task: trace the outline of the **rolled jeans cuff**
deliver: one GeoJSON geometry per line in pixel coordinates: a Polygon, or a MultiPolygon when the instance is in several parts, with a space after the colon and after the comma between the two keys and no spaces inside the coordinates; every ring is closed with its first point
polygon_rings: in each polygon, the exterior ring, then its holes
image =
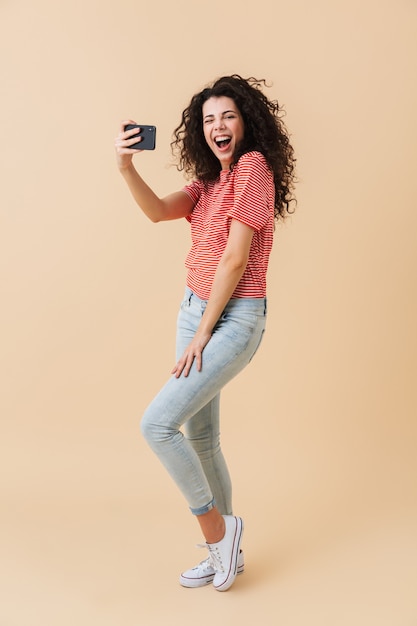
{"type": "Polygon", "coordinates": [[[197,508],[195,508],[189,507],[192,514],[197,516],[202,515],[207,513],[215,507],[215,503],[214,498],[205,506],[197,508]]]}

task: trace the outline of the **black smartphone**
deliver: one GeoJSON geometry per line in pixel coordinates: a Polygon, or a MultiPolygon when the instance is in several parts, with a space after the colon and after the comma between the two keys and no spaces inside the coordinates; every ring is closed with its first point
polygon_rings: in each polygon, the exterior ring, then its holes
{"type": "Polygon", "coordinates": [[[137,128],[139,132],[131,138],[141,137],[141,140],[134,144],[130,146],[131,149],[144,150],[154,150],[156,143],[156,127],[152,125],[141,125],[127,124],[125,127],[125,131],[137,128]]]}

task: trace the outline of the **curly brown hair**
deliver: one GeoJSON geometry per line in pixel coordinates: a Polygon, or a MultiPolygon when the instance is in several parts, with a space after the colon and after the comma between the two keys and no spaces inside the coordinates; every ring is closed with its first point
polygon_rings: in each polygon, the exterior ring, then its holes
{"type": "Polygon", "coordinates": [[[293,191],[295,180],[294,168],[295,164],[294,152],[289,139],[289,134],[282,120],[283,110],[276,100],[269,100],[260,89],[266,85],[266,80],[252,77],[245,79],[236,74],[219,78],[212,84],[193,96],[188,106],[182,113],[181,123],[174,131],[171,146],[173,154],[177,157],[177,169],[204,182],[209,182],[218,178],[222,166],[207,144],[204,136],[203,125],[202,106],[209,98],[225,96],[233,99],[242,117],[244,124],[244,137],[236,148],[233,164],[244,154],[251,151],[258,151],[263,154],[274,176],[275,194],[275,219],[283,218],[290,212],[290,202],[295,202],[293,191]]]}

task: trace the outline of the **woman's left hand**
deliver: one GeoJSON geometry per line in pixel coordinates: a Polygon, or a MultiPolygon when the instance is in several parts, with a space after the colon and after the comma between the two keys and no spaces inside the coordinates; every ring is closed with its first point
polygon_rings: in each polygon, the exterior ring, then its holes
{"type": "Polygon", "coordinates": [[[201,371],[202,367],[202,354],[205,347],[211,339],[211,333],[205,333],[197,331],[193,339],[184,352],[171,372],[171,374],[175,374],[176,378],[179,378],[182,374],[187,377],[195,359],[196,363],[197,371],[201,371]]]}

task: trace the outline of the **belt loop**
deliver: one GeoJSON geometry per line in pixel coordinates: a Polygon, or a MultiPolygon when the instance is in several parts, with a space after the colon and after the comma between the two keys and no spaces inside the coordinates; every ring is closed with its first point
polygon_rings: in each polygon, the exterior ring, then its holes
{"type": "Polygon", "coordinates": [[[267,298],[264,298],[264,316],[268,315],[267,314],[267,298]]]}

